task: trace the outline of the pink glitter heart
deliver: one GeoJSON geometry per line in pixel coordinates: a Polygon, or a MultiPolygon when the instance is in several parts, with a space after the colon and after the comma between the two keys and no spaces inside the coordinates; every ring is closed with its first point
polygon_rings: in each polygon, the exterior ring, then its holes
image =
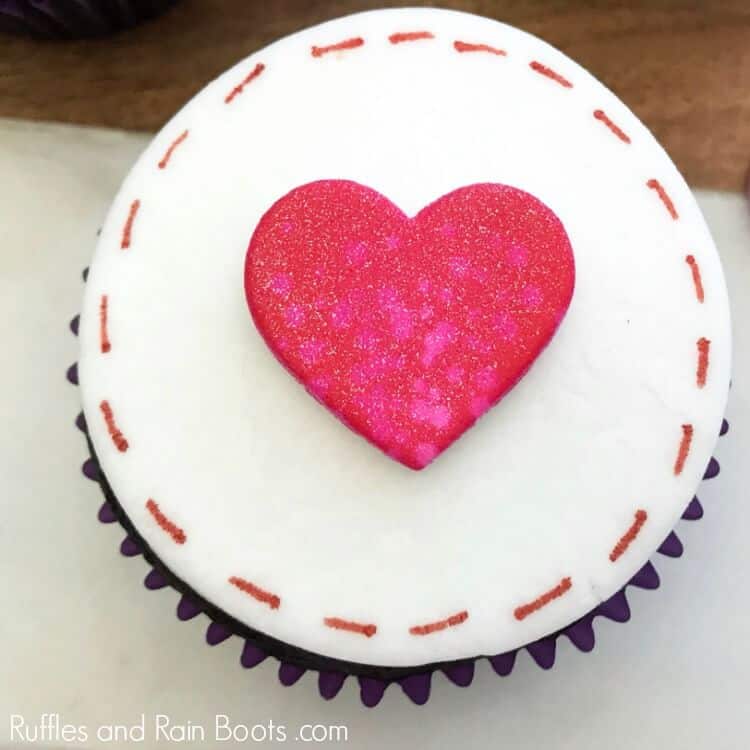
{"type": "Polygon", "coordinates": [[[248,246],[245,270],[245,294],[256,326],[277,358],[320,401],[352,429],[407,467],[419,470],[432,461],[517,383],[553,336],[571,301],[575,277],[573,253],[566,232],[556,215],[535,197],[516,188],[497,184],[476,184],[458,189],[434,201],[411,219],[377,191],[347,180],[324,180],[298,187],[276,202],[261,219],[248,246]]]}

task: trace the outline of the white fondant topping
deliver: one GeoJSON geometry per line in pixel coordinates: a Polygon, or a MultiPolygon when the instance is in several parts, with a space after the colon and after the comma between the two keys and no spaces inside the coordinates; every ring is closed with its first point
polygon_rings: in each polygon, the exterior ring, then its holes
{"type": "Polygon", "coordinates": [[[407,665],[501,652],[534,640],[571,622],[619,589],[660,545],[697,487],[716,440],[729,386],[730,328],[726,292],[717,252],[688,187],[651,134],[617,98],[575,63],[540,40],[500,23],[449,11],[404,8],[350,16],[293,35],[253,55],[210,84],[164,128],[140,159],[111,207],[92,266],[82,315],[80,374],[87,421],[104,470],[129,517],[162,560],[199,593],[244,623],[290,643],[326,655],[372,664],[407,665]],[[560,216],[574,248],[577,276],[574,298],[559,332],[521,384],[429,468],[416,474],[381,454],[327,413],[280,367],[254,328],[245,301],[242,274],[246,248],[258,220],[274,201],[296,186],[322,178],[352,179],[381,192],[410,215],[452,189],[478,182],[508,183],[534,194],[560,216]],[[569,592],[519,622],[513,612],[566,578],[573,582],[569,592]],[[641,507],[649,518],[626,552],[613,564],[608,556],[641,507]],[[408,629],[466,610],[466,621],[427,636],[413,636],[408,629]],[[106,398],[130,447],[117,451],[98,408],[106,398]],[[178,545],[145,508],[149,497],[188,537],[178,545]],[[238,576],[281,598],[276,609],[227,583],[238,576]],[[711,339],[706,387],[696,387],[696,340],[711,339]],[[326,616],[377,625],[372,637],[324,626],[326,616]],[[673,471],[684,423],[695,426],[683,473],[673,471]],[[99,307],[102,294],[108,295],[109,353],[101,353],[99,307]],[[698,303],[685,256],[691,253],[700,266],[706,302],[698,303]],[[364,46],[314,57],[309,50],[360,36],[364,46]],[[393,32],[429,30],[435,38],[393,45],[387,38],[393,32]],[[503,48],[508,55],[455,51],[454,40],[503,48]],[[128,249],[121,249],[123,227],[133,200],[140,200],[128,249]],[[680,214],[674,221],[647,180],[658,179],[680,214]],[[228,105],[224,99],[260,62],[266,67],[228,105]],[[632,139],[628,145],[592,114],[600,108],[632,139]],[[530,68],[534,59],[567,78],[571,89],[530,68]],[[189,129],[164,170],[157,166],[171,143],[189,129]]]}

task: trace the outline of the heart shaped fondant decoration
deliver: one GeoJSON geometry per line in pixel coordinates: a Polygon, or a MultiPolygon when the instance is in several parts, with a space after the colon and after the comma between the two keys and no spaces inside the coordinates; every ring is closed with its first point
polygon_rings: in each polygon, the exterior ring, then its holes
{"type": "Polygon", "coordinates": [[[245,269],[245,294],[256,326],[277,358],[316,398],[355,431],[409,468],[421,469],[441,453],[518,382],[550,340],[568,308],[574,288],[575,270],[571,245],[559,218],[537,198],[517,188],[491,183],[462,187],[434,201],[411,219],[380,193],[352,181],[324,180],[297,187],[273,205],[261,219],[249,243],[245,269]]]}

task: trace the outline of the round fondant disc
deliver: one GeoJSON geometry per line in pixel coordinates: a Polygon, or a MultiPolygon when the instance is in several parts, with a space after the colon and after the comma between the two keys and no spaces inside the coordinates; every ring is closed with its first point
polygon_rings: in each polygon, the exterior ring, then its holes
{"type": "Polygon", "coordinates": [[[628,108],[581,67],[539,39],[495,21],[439,9],[398,9],[353,15],[295,34],[251,55],[205,88],[156,136],[125,181],[104,225],[89,277],[81,323],[80,377],[87,423],[102,467],[126,513],[160,560],[199,594],[245,624],[280,640],[322,655],[374,665],[413,665],[502,652],[535,640],[575,620],[621,587],[662,542],[693,495],[711,454],[724,412],[730,368],[730,323],[725,285],[716,249],[689,189],[664,151],[628,108]],[[248,311],[242,282],[246,251],[262,215],[289,191],[316,180],[350,180],[382,194],[409,217],[453,190],[480,183],[504,184],[530,193],[552,210],[566,228],[575,261],[576,283],[569,309],[556,334],[523,379],[494,408],[422,472],[412,471],[373,448],[308,395],[269,352],[248,311]]]}

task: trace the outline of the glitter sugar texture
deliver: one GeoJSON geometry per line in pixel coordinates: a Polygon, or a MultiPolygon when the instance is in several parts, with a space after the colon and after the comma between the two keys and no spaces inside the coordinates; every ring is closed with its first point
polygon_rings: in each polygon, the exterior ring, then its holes
{"type": "Polygon", "coordinates": [[[324,180],[297,187],[273,205],[259,222],[248,247],[245,269],[245,290],[253,321],[275,355],[308,391],[346,424],[396,460],[413,469],[423,469],[517,383],[549,341],[566,313],[573,293],[575,274],[573,253],[567,234],[553,211],[529,193],[505,185],[486,183],[462,187],[436,200],[411,219],[379,192],[351,181],[324,180]]]}

